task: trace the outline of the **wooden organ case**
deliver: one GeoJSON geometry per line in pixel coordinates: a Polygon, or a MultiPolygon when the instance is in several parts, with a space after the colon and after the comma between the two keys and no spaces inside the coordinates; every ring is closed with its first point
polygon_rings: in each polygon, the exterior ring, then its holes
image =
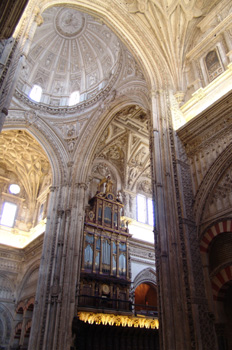
{"type": "Polygon", "coordinates": [[[84,230],[80,284],[78,303],[78,308],[106,309],[114,311],[121,311],[130,312],[131,308],[131,304],[129,299],[130,277],[128,239],[130,235],[127,228],[122,223],[123,206],[124,207],[120,199],[112,193],[112,183],[109,177],[99,183],[99,189],[94,197],[89,201],[89,205],[86,210],[84,230]],[[103,191],[100,190],[102,185],[103,191]]]}
{"type": "Polygon", "coordinates": [[[77,316],[73,320],[73,343],[72,350],[129,350],[127,349],[140,350],[159,349],[158,328],[158,318],[149,317],[135,317],[132,303],[130,299],[130,268],[129,247],[128,249],[130,235],[122,220],[123,212],[123,204],[119,197],[114,194],[112,190],[112,183],[109,176],[100,182],[98,190],[95,196],[89,201],[89,205],[86,210],[84,229],[81,270],[79,287],[77,316]]]}

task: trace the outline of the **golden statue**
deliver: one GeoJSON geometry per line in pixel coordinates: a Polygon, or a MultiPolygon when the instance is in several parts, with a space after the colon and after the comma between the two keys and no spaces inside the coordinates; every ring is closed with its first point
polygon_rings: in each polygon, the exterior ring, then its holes
{"type": "Polygon", "coordinates": [[[110,193],[108,192],[112,193],[113,182],[111,181],[111,177],[109,174],[108,176],[102,179],[98,185],[98,191],[101,191],[101,186],[105,184],[105,191],[103,192],[108,193],[110,193]]]}

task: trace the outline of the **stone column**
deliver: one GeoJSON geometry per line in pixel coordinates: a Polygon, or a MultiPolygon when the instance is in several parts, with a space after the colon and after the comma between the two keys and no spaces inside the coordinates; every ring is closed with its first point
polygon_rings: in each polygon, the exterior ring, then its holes
{"type": "Polygon", "coordinates": [[[153,129],[151,139],[153,151],[152,167],[153,171],[156,214],[155,239],[156,249],[157,276],[159,300],[160,336],[161,349],[170,350],[203,349],[212,350],[216,349],[213,325],[210,319],[204,289],[202,266],[194,219],[191,214],[193,210],[193,197],[190,173],[187,159],[178,159],[178,140],[172,125],[171,109],[169,92],[161,91],[152,92],[152,115],[153,129]]]}
{"type": "Polygon", "coordinates": [[[79,280],[83,231],[84,209],[84,203],[86,184],[78,184],[74,190],[71,186],[65,185],[51,189],[51,193],[48,213],[48,217],[41,260],[34,313],[30,341],[28,350],[36,350],[69,349],[71,344],[71,337],[72,321],[75,314],[77,282],[79,280]]]}
{"type": "Polygon", "coordinates": [[[32,350],[43,349],[43,342],[44,336],[47,331],[47,321],[49,317],[47,315],[50,311],[51,305],[52,303],[52,308],[55,302],[55,297],[53,297],[51,301],[50,293],[50,289],[53,283],[52,279],[53,267],[56,254],[57,236],[61,226],[62,214],[62,210],[57,210],[56,205],[59,201],[61,192],[59,187],[50,187],[50,196],[47,217],[46,231],[44,236],[44,240],[39,272],[39,276],[37,286],[33,316],[31,332],[28,348],[32,350]]]}
{"type": "MultiPolygon", "coordinates": [[[[87,186],[85,183],[78,183],[75,187],[74,193],[70,186],[70,206],[69,223],[66,224],[66,244],[62,266],[62,274],[63,276],[62,281],[61,304],[59,318],[56,325],[57,335],[52,349],[61,350],[70,349],[72,338],[72,324],[73,318],[76,314],[77,300],[77,286],[80,280],[81,258],[82,254],[83,234],[85,212],[84,208],[87,186]]],[[[44,350],[49,348],[44,347],[44,350]]]]}
{"type": "Polygon", "coordinates": [[[152,101],[152,120],[153,128],[151,138],[151,142],[153,150],[152,168],[153,170],[155,202],[156,214],[155,238],[156,252],[157,276],[159,298],[158,300],[159,308],[160,330],[160,348],[170,350],[182,350],[191,349],[190,332],[186,311],[186,297],[183,282],[183,267],[181,263],[182,256],[181,256],[179,236],[177,203],[175,199],[176,195],[175,190],[175,180],[173,176],[171,147],[169,131],[170,126],[167,115],[167,93],[162,91],[152,91],[151,95],[152,101]]]}

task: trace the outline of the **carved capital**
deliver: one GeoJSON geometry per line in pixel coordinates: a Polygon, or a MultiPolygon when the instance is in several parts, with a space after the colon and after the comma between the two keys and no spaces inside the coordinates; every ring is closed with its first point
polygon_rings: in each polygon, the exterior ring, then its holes
{"type": "Polygon", "coordinates": [[[88,187],[86,183],[79,183],[78,182],[77,187],[82,189],[87,190],[88,187]]]}

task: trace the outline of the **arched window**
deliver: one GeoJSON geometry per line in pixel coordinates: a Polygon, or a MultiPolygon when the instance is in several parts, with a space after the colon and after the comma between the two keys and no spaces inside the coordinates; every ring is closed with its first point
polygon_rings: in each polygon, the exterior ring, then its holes
{"type": "Polygon", "coordinates": [[[75,91],[71,93],[69,100],[69,106],[72,106],[77,104],[78,102],[79,104],[80,98],[80,93],[79,91],[75,91]]]}
{"type": "Polygon", "coordinates": [[[135,307],[136,313],[138,310],[140,314],[151,315],[155,312],[157,312],[157,292],[156,288],[148,283],[141,283],[135,290],[135,307]]]}
{"type": "Polygon", "coordinates": [[[153,204],[152,198],[146,197],[145,195],[139,194],[137,196],[137,220],[142,223],[149,224],[147,225],[153,226],[154,224],[153,204]]]}
{"type": "Polygon", "coordinates": [[[42,94],[42,88],[38,85],[34,85],[30,92],[29,97],[36,102],[40,102],[42,94]]]}

